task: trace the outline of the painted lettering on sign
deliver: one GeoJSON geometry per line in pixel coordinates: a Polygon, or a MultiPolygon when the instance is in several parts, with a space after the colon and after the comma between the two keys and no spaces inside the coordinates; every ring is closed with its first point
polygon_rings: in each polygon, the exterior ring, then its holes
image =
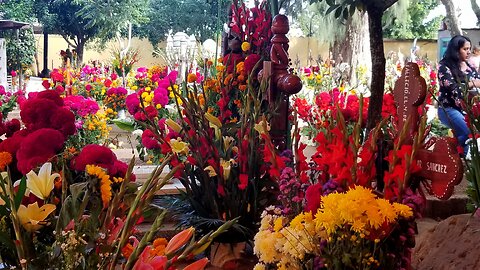
{"type": "Polygon", "coordinates": [[[425,167],[422,166],[422,160],[417,160],[417,165],[421,167],[424,171],[425,170],[433,172],[447,174],[447,168],[448,166],[444,164],[433,162],[425,162],[425,167]]]}

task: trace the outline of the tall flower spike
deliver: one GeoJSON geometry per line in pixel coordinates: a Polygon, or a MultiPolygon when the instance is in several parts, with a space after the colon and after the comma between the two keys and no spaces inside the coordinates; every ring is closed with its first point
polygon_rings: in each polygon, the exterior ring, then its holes
{"type": "Polygon", "coordinates": [[[57,173],[51,173],[52,169],[52,164],[49,162],[43,164],[38,174],[38,175],[32,170],[26,174],[27,180],[27,187],[33,194],[39,198],[44,200],[48,198],[50,194],[54,187],[54,181],[57,177],[61,176],[57,173]]]}

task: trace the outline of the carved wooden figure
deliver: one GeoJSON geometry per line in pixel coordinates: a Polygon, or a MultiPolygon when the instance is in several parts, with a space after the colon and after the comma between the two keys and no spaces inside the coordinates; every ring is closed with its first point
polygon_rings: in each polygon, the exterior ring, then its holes
{"type": "Polygon", "coordinates": [[[270,78],[270,87],[268,95],[268,101],[271,109],[275,110],[274,116],[271,120],[271,129],[270,133],[274,144],[280,150],[286,149],[288,132],[289,95],[296,94],[301,90],[302,86],[300,78],[294,74],[291,74],[288,69],[290,60],[288,55],[289,41],[286,35],[289,30],[288,18],[284,15],[279,14],[273,18],[272,27],[272,32],[273,36],[271,40],[272,44],[270,54],[271,62],[264,63],[264,68],[262,74],[263,78],[270,78]]]}

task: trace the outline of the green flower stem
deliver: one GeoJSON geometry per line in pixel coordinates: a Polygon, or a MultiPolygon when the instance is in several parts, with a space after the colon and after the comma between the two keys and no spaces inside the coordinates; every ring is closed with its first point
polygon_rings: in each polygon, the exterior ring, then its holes
{"type": "MultiPolygon", "coordinates": [[[[139,217],[138,213],[148,202],[144,199],[146,194],[148,198],[148,193],[152,192],[155,193],[158,189],[152,188],[157,186],[161,174],[165,166],[167,165],[171,158],[171,156],[167,156],[161,165],[156,168],[151,174],[147,181],[143,184],[134,201],[131,206],[122,229],[120,238],[117,246],[116,251],[112,257],[109,268],[111,270],[115,269],[118,258],[120,255],[122,247],[127,243],[130,233],[131,235],[132,228],[136,223],[139,217]]],[[[165,177],[161,180],[165,183],[173,176],[172,171],[165,177]]]]}
{"type": "Polygon", "coordinates": [[[150,243],[153,238],[160,227],[163,223],[163,221],[167,212],[165,209],[159,216],[157,216],[150,229],[142,238],[138,245],[128,259],[128,260],[124,268],[124,270],[130,270],[134,265],[138,258],[138,257],[147,245],[149,243],[150,243]]]}
{"type": "Polygon", "coordinates": [[[14,199],[14,191],[12,182],[11,181],[10,172],[8,169],[8,177],[4,178],[7,184],[6,191],[9,201],[11,209],[10,216],[15,232],[16,240],[15,246],[17,251],[17,255],[22,269],[26,270],[28,266],[25,254],[24,246],[24,242],[22,236],[21,230],[21,226],[17,212],[14,199]]]}

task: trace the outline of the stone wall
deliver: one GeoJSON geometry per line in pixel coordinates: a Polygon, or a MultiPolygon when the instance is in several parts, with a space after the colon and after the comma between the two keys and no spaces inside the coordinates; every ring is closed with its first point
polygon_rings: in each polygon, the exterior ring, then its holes
{"type": "MultiPolygon", "coordinates": [[[[298,59],[300,62],[300,66],[304,66],[315,63],[314,59],[318,59],[319,55],[324,59],[328,58],[328,44],[325,44],[313,38],[298,37],[294,37],[290,39],[290,47],[289,51],[293,64],[298,59]],[[309,57],[314,61],[308,61],[309,57]]],[[[139,61],[136,66],[151,66],[157,64],[161,65],[166,62],[161,58],[152,56],[153,48],[147,40],[143,39],[133,38],[131,48],[135,48],[139,50],[139,61]]],[[[67,44],[60,35],[49,35],[48,68],[57,67],[61,65],[60,51],[67,49],[67,44]]],[[[111,50],[117,46],[117,42],[109,42],[104,50],[100,51],[88,46],[84,54],[84,64],[92,60],[109,61],[112,57],[111,50]]],[[[410,53],[410,49],[412,45],[412,40],[384,40],[385,54],[391,51],[399,52],[399,50],[407,57],[410,53]]],[[[437,61],[437,40],[422,40],[417,42],[417,45],[420,46],[420,56],[426,56],[433,61],[437,61]]],[[[39,70],[43,70],[43,35],[36,35],[36,40],[38,51],[39,70]]],[[[161,44],[160,47],[165,47],[165,44],[161,44]]]]}

